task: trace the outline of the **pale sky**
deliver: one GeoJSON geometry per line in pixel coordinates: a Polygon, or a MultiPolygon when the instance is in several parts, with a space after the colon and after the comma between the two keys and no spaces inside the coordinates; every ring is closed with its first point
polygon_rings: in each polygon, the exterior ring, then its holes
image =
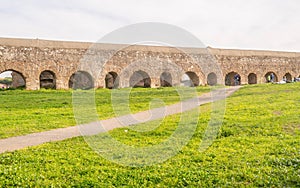
{"type": "Polygon", "coordinates": [[[300,51],[300,0],[0,0],[0,18],[1,22],[0,37],[29,38],[34,38],[56,40],[79,41],[84,41],[95,42],[105,35],[120,27],[141,22],[159,22],[176,25],[188,31],[194,35],[199,39],[207,46],[218,48],[243,49],[254,49],[288,51],[300,51]]]}

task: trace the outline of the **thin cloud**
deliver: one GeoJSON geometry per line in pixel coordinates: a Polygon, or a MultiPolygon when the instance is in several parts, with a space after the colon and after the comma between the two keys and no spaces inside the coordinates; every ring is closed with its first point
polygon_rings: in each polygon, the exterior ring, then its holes
{"type": "Polygon", "coordinates": [[[49,1],[31,0],[24,1],[16,0],[6,1],[0,0],[1,5],[0,10],[1,24],[0,37],[41,38],[59,40],[96,41],[103,36],[108,33],[123,26],[140,22],[162,22],[179,26],[189,31],[209,46],[227,48],[256,49],[296,51],[300,51],[300,13],[297,9],[300,5],[300,1],[296,0],[255,0],[251,1],[229,0],[212,0],[208,1],[204,0],[166,0],[162,1],[154,0],[150,1],[132,0],[105,0],[101,1],[95,0],[53,0],[49,1]]]}

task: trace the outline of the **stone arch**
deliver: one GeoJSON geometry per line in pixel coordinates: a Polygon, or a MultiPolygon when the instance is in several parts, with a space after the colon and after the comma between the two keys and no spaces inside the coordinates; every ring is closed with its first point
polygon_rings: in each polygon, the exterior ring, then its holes
{"type": "Polygon", "coordinates": [[[94,82],[92,77],[88,72],[82,71],[78,71],[74,73],[73,73],[70,78],[69,81],[69,88],[78,89],[90,89],[94,87],[94,82]]]}
{"type": "Polygon", "coordinates": [[[248,76],[248,84],[257,84],[257,75],[254,73],[250,73],[248,76]]]}
{"type": "Polygon", "coordinates": [[[187,72],[183,75],[181,80],[181,84],[185,86],[196,87],[194,86],[199,86],[199,78],[195,72],[187,71],[189,72],[187,72]]]}
{"type": "Polygon", "coordinates": [[[226,74],[225,79],[225,85],[230,86],[240,85],[241,83],[241,78],[240,74],[236,73],[238,72],[231,71],[233,72],[228,72],[230,73],[226,74]]]}
{"type": "Polygon", "coordinates": [[[118,79],[118,74],[116,72],[110,71],[112,72],[108,72],[105,77],[105,87],[110,89],[114,88],[118,88],[119,84],[118,79]]]}
{"type": "Polygon", "coordinates": [[[151,79],[148,73],[144,72],[146,71],[138,70],[140,71],[135,71],[131,76],[129,82],[130,87],[142,87],[147,88],[151,87],[151,79]]]}
{"type": "Polygon", "coordinates": [[[278,78],[276,74],[274,72],[270,71],[271,72],[267,72],[264,77],[265,78],[265,82],[268,83],[268,82],[272,82],[272,80],[268,80],[269,76],[269,75],[273,74],[274,76],[273,82],[278,82],[278,78]]]}
{"type": "Polygon", "coordinates": [[[163,72],[160,76],[160,86],[163,87],[171,87],[172,85],[172,75],[168,72],[163,72]]]}
{"type": "Polygon", "coordinates": [[[39,79],[40,81],[40,88],[52,89],[56,89],[56,76],[54,72],[49,70],[46,70],[42,72],[41,71],[39,79]]]}
{"type": "Polygon", "coordinates": [[[26,88],[26,80],[23,74],[20,72],[13,69],[8,69],[3,71],[2,70],[1,74],[5,73],[9,76],[7,77],[11,77],[11,82],[8,83],[7,88],[26,88]]]}
{"type": "Polygon", "coordinates": [[[207,79],[207,84],[211,86],[218,84],[217,83],[217,75],[213,72],[212,72],[208,74],[207,79]]]}
{"type": "Polygon", "coordinates": [[[286,73],[284,76],[286,78],[286,82],[292,82],[293,79],[291,74],[290,73],[286,73]]]}

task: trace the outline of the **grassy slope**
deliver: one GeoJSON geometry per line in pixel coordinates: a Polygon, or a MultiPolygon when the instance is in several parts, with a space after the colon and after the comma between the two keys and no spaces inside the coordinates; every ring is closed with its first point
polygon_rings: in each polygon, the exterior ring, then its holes
{"type": "MultiPolygon", "coordinates": [[[[56,90],[24,91],[20,90],[9,90],[5,91],[0,91],[0,139],[8,137],[22,135],[30,133],[71,126],[75,125],[74,115],[72,105],[72,91],[56,90]]],[[[135,88],[130,93],[130,106],[132,112],[136,112],[149,109],[149,102],[154,98],[162,99],[167,104],[171,104],[179,101],[178,94],[174,88],[167,88],[151,89],[135,88]]],[[[95,91],[97,110],[100,119],[106,119],[115,116],[111,103],[111,90],[100,89],[95,91]]],[[[208,92],[210,88],[206,87],[204,88],[198,88],[198,93],[208,92]]],[[[125,92],[130,89],[122,89],[121,92],[125,92]]]]}
{"type": "MultiPolygon", "coordinates": [[[[200,116],[196,133],[187,146],[177,155],[164,163],[148,167],[138,168],[120,166],[100,157],[88,147],[82,138],[75,138],[60,142],[46,144],[15,152],[0,155],[0,185],[6,186],[27,185],[62,186],[66,185],[79,186],[122,186],[126,185],[143,187],[156,186],[203,186],[207,187],[218,186],[233,186],[237,187],[246,186],[300,187],[300,134],[299,125],[300,119],[299,115],[300,85],[295,83],[289,85],[266,85],[248,86],[243,88],[228,99],[224,124],[217,138],[211,147],[202,154],[198,150],[202,135],[209,119],[210,105],[201,106],[202,112],[200,116]]],[[[144,146],[158,143],[163,139],[168,137],[176,127],[176,123],[179,117],[175,115],[165,118],[162,122],[160,127],[153,131],[145,133],[138,133],[130,130],[125,134],[123,129],[115,129],[110,133],[117,139],[127,144],[139,146],[144,146]]],[[[153,122],[142,125],[151,127],[153,122]]]]}

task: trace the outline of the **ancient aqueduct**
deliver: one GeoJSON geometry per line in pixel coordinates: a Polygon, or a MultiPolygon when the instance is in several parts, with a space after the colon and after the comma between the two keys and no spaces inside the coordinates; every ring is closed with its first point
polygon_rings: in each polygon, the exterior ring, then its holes
{"type": "Polygon", "coordinates": [[[232,50],[208,48],[204,49],[188,48],[180,48],[149,46],[128,46],[113,44],[99,44],[91,50],[92,43],[76,42],[51,41],[35,39],[16,39],[0,38],[0,73],[6,71],[13,71],[13,87],[25,86],[26,89],[33,90],[44,88],[66,89],[71,88],[106,88],[139,86],[144,87],[155,87],[174,86],[183,84],[183,75],[186,75],[190,80],[193,86],[221,84],[234,85],[234,75],[239,74],[241,79],[239,84],[248,84],[265,83],[269,74],[273,73],[275,76],[275,81],[280,81],[285,76],[287,80],[291,80],[295,77],[299,77],[300,71],[300,53],[290,52],[259,51],[247,50],[232,50]],[[93,61],[94,56],[100,64],[86,68],[82,65],[88,65],[89,61],[93,61]],[[84,57],[89,54],[87,58],[84,57]]]}

